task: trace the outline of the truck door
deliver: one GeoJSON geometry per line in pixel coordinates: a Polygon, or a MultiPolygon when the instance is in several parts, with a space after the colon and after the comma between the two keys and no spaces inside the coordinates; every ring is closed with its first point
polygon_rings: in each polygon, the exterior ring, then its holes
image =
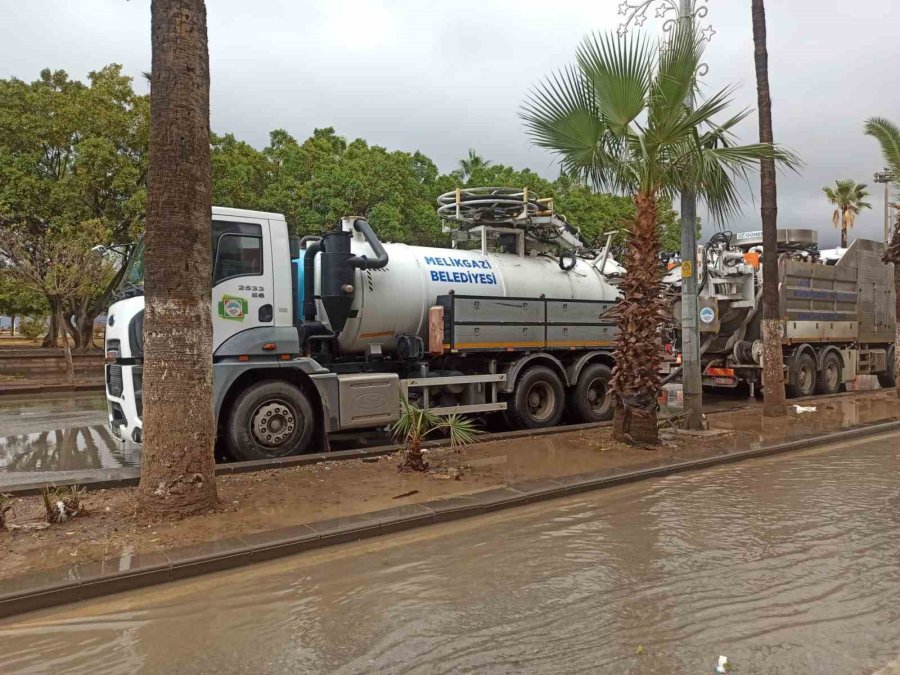
{"type": "Polygon", "coordinates": [[[262,325],[273,325],[272,286],[272,260],[269,242],[268,221],[261,221],[245,218],[217,217],[212,222],[212,265],[213,269],[212,292],[213,344],[214,350],[230,337],[240,332],[262,325]]]}

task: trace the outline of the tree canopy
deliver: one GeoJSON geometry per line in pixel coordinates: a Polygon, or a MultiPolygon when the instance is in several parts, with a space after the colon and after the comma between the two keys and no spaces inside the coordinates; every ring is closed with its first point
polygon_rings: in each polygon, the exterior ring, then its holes
{"type": "MultiPolygon", "coordinates": [[[[108,244],[132,240],[141,230],[146,199],[145,178],[147,158],[149,100],[133,91],[131,78],[122,74],[120,65],[111,65],[89,74],[87,83],[71,79],[65,71],[44,69],[36,81],[30,83],[14,78],[0,81],[0,228],[15,245],[0,250],[5,263],[15,268],[31,264],[42,251],[56,251],[71,263],[84,259],[92,244],[108,244]],[[88,222],[92,240],[72,234],[83,229],[88,222]]],[[[70,292],[47,297],[48,303],[65,303],[65,314],[77,316],[76,343],[81,338],[89,339],[93,319],[106,302],[110,288],[106,276],[90,277],[94,283],[73,285],[70,292]]]]}
{"type": "MultiPolygon", "coordinates": [[[[366,216],[382,239],[424,245],[448,245],[435,210],[436,196],[459,186],[528,187],[542,197],[553,197],[556,209],[580,230],[587,242],[603,244],[603,233],[613,232],[615,245],[623,244],[636,212],[631,198],[600,192],[579,179],[563,174],[551,181],[527,168],[519,169],[491,161],[471,149],[463,156],[457,169],[444,173],[424,153],[390,150],[361,139],[349,140],[329,127],[316,130],[302,141],[283,130],[273,130],[265,147],[257,148],[229,133],[212,135],[213,204],[284,213],[294,235],[313,233],[347,215],[366,216]]],[[[113,64],[90,73],[84,82],[71,78],[65,71],[45,69],[33,83],[14,78],[0,80],[0,228],[16,232],[17,251],[57,250],[66,240],[70,246],[88,246],[86,238],[69,236],[87,222],[95,244],[129,243],[143,232],[149,131],[149,96],[136,93],[131,78],[123,74],[121,66],[113,64]]],[[[77,289],[77,296],[67,299],[65,310],[87,328],[109,300],[110,286],[77,289]]],[[[662,200],[659,211],[660,229],[665,249],[677,250],[680,226],[670,200],[662,200]]],[[[6,296],[35,294],[8,277],[6,296]]],[[[46,300],[23,303],[37,311],[47,311],[46,300]]],[[[72,251],[66,258],[77,261],[85,251],[72,251]]]]}

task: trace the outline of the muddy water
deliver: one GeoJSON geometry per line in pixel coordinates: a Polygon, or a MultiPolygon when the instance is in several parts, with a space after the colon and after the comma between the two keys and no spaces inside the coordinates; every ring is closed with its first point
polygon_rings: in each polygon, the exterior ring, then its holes
{"type": "Polygon", "coordinates": [[[125,444],[114,437],[108,429],[105,397],[103,393],[87,394],[15,397],[0,399],[0,472],[24,474],[109,469],[138,466],[139,461],[139,448],[133,444],[125,444]]]}
{"type": "Polygon", "coordinates": [[[0,622],[0,668],[5,672],[182,673],[283,672],[523,672],[712,673],[720,654],[728,656],[737,673],[864,673],[898,662],[900,639],[900,435],[894,434],[662,479],[304,555],[277,562],[0,622]]]}

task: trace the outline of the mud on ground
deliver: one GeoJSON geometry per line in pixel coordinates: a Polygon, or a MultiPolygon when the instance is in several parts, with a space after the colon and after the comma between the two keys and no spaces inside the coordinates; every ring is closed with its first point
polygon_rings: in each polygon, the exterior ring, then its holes
{"type": "MultiPolygon", "coordinates": [[[[157,522],[135,512],[136,488],[104,490],[87,493],[84,502],[86,513],[68,522],[40,530],[0,531],[0,580],[68,564],[89,562],[123,555],[159,551],[234,536],[474,492],[528,479],[561,477],[585,472],[663,464],[804,438],[859,425],[900,418],[900,402],[893,390],[831,397],[802,404],[815,406],[817,411],[798,413],[793,408],[785,418],[762,418],[760,409],[746,409],[709,416],[710,428],[724,430],[721,435],[690,437],[663,430],[663,445],[651,451],[613,442],[610,427],[480,443],[455,452],[447,448],[430,450],[426,456],[432,468],[428,474],[397,473],[397,455],[218,477],[220,505],[213,513],[174,521],[157,522]]],[[[41,496],[16,498],[7,522],[26,526],[43,521],[44,509],[41,496]]]]}

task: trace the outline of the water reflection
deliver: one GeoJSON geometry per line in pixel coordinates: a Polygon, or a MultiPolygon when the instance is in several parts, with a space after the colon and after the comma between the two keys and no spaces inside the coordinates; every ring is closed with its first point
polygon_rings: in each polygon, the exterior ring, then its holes
{"type": "Polygon", "coordinates": [[[19,435],[0,438],[0,471],[12,472],[65,471],[118,468],[139,466],[140,448],[131,444],[125,444],[114,437],[106,425],[87,426],[19,435]]]}

